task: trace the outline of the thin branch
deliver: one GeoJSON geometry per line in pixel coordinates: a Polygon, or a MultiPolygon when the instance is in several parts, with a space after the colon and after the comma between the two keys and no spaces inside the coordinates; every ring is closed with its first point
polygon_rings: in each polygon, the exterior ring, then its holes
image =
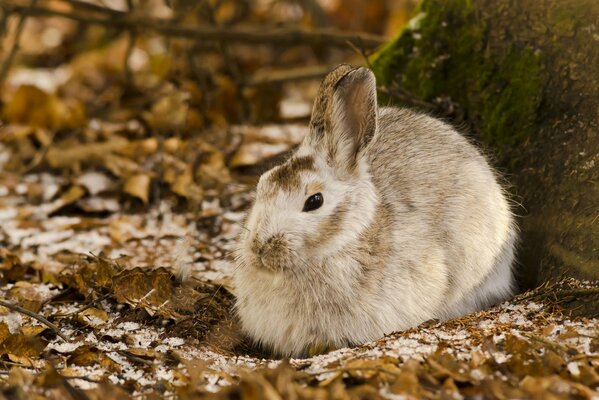
{"type": "Polygon", "coordinates": [[[36,320],[50,328],[53,332],[66,342],[69,342],[70,340],[67,336],[60,332],[58,327],[44,317],[38,314],[26,309],[21,307],[2,300],[0,300],[0,305],[9,309],[13,311],[21,313],[30,317],[36,320]]]}
{"type": "Polygon", "coordinates": [[[251,86],[265,84],[275,84],[288,82],[315,79],[319,79],[323,77],[334,68],[334,66],[322,65],[317,66],[303,67],[284,70],[274,71],[271,70],[258,73],[249,79],[244,83],[248,86],[251,86]]]}
{"type": "Polygon", "coordinates": [[[297,27],[241,27],[185,26],[175,25],[170,20],[146,17],[130,14],[114,14],[111,9],[106,17],[100,17],[77,11],[62,11],[50,7],[34,6],[26,6],[10,0],[4,0],[3,8],[10,13],[16,13],[26,16],[55,16],[62,17],[85,23],[101,25],[128,30],[146,30],[160,33],[166,36],[197,40],[206,40],[223,41],[256,44],[273,44],[282,45],[303,44],[347,47],[349,42],[359,47],[367,49],[377,47],[385,42],[385,38],[374,34],[345,32],[330,28],[308,29],[297,27]]]}
{"type": "MultiPolygon", "coordinates": [[[[135,47],[135,42],[137,35],[135,30],[129,30],[128,35],[128,42],[126,50],[124,57],[123,66],[124,78],[127,86],[133,86],[134,82],[133,73],[129,64],[129,61],[135,47]]],[[[134,7],[132,0],[127,0],[128,11],[132,12],[134,7]]]]}
{"type": "MultiPolygon", "coordinates": [[[[23,31],[27,17],[27,14],[22,14],[19,19],[16,29],[13,43],[0,69],[0,87],[1,89],[14,59],[19,48],[19,44],[21,35],[23,31]]],[[[29,7],[34,7],[38,0],[31,0],[29,7]]]]}
{"type": "Polygon", "coordinates": [[[108,14],[121,16],[127,13],[124,11],[118,10],[111,8],[105,7],[95,4],[84,1],[78,0],[61,0],[62,2],[67,3],[73,7],[81,10],[101,13],[104,14],[108,14]]]}

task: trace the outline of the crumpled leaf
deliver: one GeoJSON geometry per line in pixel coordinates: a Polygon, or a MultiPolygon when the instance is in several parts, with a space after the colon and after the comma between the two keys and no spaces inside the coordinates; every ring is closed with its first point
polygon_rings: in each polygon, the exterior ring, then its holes
{"type": "Polygon", "coordinates": [[[53,168],[57,168],[72,167],[80,163],[100,163],[111,154],[118,151],[126,148],[129,144],[128,140],[119,136],[112,136],[109,141],[74,145],[66,147],[62,146],[55,146],[50,148],[46,155],[46,159],[49,165],[53,168]]]}
{"type": "Polygon", "coordinates": [[[17,281],[14,285],[8,292],[8,299],[16,299],[20,306],[28,310],[35,312],[38,312],[43,302],[46,298],[38,289],[38,285],[25,281],[17,281]]]}
{"type": "Polygon", "coordinates": [[[66,207],[72,205],[85,196],[85,189],[77,185],[73,185],[57,199],[53,202],[48,205],[45,210],[47,214],[52,214],[56,213],[60,211],[66,207]]]}
{"type": "Polygon", "coordinates": [[[194,290],[188,287],[174,287],[170,272],[165,269],[161,268],[150,271],[146,271],[140,268],[134,268],[134,269],[123,271],[113,278],[113,291],[118,302],[128,304],[135,308],[144,308],[151,316],[156,314],[170,318],[179,318],[182,312],[192,312],[195,308],[195,303],[201,295],[194,290]]]}
{"type": "Polygon", "coordinates": [[[224,156],[222,152],[214,146],[202,141],[203,142],[198,143],[202,153],[202,161],[196,171],[196,175],[201,183],[203,187],[212,187],[212,186],[225,184],[231,181],[230,173],[226,165],[224,156]]]}
{"type": "Polygon", "coordinates": [[[3,322],[0,322],[0,344],[5,340],[11,335],[7,324],[3,322]]]}
{"type": "Polygon", "coordinates": [[[20,328],[21,333],[26,336],[29,337],[34,337],[47,330],[48,328],[47,326],[39,325],[35,325],[31,326],[29,325],[25,325],[20,328]]]}
{"type": "Polygon", "coordinates": [[[183,128],[187,120],[189,94],[184,92],[174,90],[169,93],[160,97],[152,106],[150,111],[143,113],[144,117],[152,128],[157,131],[177,131],[183,128]]]}
{"type": "Polygon", "coordinates": [[[83,324],[96,328],[103,326],[110,319],[106,311],[94,307],[90,307],[82,311],[77,314],[77,320],[83,324]]]}
{"type": "Polygon", "coordinates": [[[20,258],[8,249],[6,248],[0,248],[0,282],[5,281],[15,281],[22,280],[27,271],[29,267],[21,262],[20,258]]]}
{"type": "Polygon", "coordinates": [[[3,109],[3,118],[11,123],[20,124],[25,124],[36,127],[54,129],[74,128],[83,127],[85,123],[85,110],[83,104],[75,99],[71,98],[64,100],[59,99],[56,95],[48,93],[33,85],[22,85],[17,89],[3,109]]]}
{"type": "Polygon", "coordinates": [[[141,173],[132,176],[126,179],[124,184],[123,191],[128,194],[132,196],[141,200],[145,204],[147,204],[149,200],[149,196],[151,179],[150,174],[141,173]]]}
{"type": "Polygon", "coordinates": [[[0,356],[7,355],[12,361],[27,365],[33,366],[39,355],[45,346],[39,339],[33,337],[29,337],[23,334],[11,334],[0,343],[0,356]]]}
{"type": "Polygon", "coordinates": [[[121,366],[95,347],[88,345],[84,345],[79,347],[72,353],[68,359],[69,364],[73,364],[81,366],[92,366],[98,364],[102,367],[114,372],[121,372],[121,366]]]}

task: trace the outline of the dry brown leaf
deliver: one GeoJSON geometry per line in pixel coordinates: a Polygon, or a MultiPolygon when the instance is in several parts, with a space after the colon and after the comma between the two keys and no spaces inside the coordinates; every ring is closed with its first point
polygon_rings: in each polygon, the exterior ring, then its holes
{"type": "Polygon", "coordinates": [[[579,365],[580,373],[580,382],[589,387],[594,388],[599,388],[599,372],[597,367],[593,368],[592,366],[586,365],[579,365]]]}
{"type": "Polygon", "coordinates": [[[0,322],[0,344],[5,340],[11,335],[10,331],[6,323],[2,322],[0,322]]]}
{"type": "Polygon", "coordinates": [[[152,106],[151,110],[142,114],[153,130],[167,132],[178,131],[184,128],[187,120],[188,107],[188,101],[190,97],[189,93],[184,92],[173,89],[171,92],[160,97],[152,106]]]}
{"type": "Polygon", "coordinates": [[[93,307],[89,308],[84,310],[77,314],[77,320],[83,324],[96,328],[103,326],[110,319],[106,311],[93,307]]]}
{"type": "Polygon", "coordinates": [[[237,150],[231,159],[230,164],[231,168],[235,168],[253,165],[283,153],[289,150],[289,146],[285,144],[269,144],[253,142],[253,143],[244,144],[237,150]]]}
{"type": "Polygon", "coordinates": [[[46,155],[46,159],[49,165],[53,168],[59,168],[72,167],[81,163],[101,163],[112,153],[125,149],[129,144],[128,140],[119,136],[112,136],[109,141],[103,142],[75,145],[67,147],[60,147],[54,146],[49,149],[46,155]]]}
{"type": "Polygon", "coordinates": [[[86,192],[84,188],[80,186],[73,185],[56,200],[51,203],[47,208],[46,211],[48,214],[52,214],[56,213],[60,211],[64,208],[68,206],[73,204],[85,196],[86,192]]]}
{"type": "Polygon", "coordinates": [[[195,184],[193,180],[193,176],[192,172],[191,167],[187,167],[183,173],[176,176],[171,184],[171,189],[175,194],[193,201],[197,203],[201,201],[203,196],[203,191],[201,187],[195,184]]]}
{"type": "MultiPolygon", "coordinates": [[[[160,353],[152,349],[141,348],[137,347],[129,347],[125,352],[131,355],[142,358],[150,360],[155,358],[160,357],[160,353]]],[[[131,345],[133,342],[130,337],[130,335],[126,335],[127,342],[131,345]]]]}
{"type": "Polygon", "coordinates": [[[196,176],[204,188],[228,183],[231,181],[230,173],[225,163],[225,159],[223,153],[216,147],[205,142],[199,142],[199,146],[202,152],[202,162],[196,171],[196,176]]]}
{"type": "Polygon", "coordinates": [[[37,336],[48,329],[48,327],[40,325],[35,325],[37,326],[22,326],[20,329],[21,333],[27,337],[33,337],[37,336]]]}
{"type": "Polygon", "coordinates": [[[83,104],[76,100],[71,98],[64,101],[60,100],[56,95],[45,92],[36,86],[28,85],[22,85],[17,89],[3,109],[3,118],[12,123],[29,125],[35,127],[52,129],[75,128],[83,127],[85,123],[85,112],[83,104]]]}
{"type": "Polygon", "coordinates": [[[12,359],[27,364],[32,360],[37,358],[44,346],[38,339],[27,336],[23,334],[11,334],[0,343],[0,355],[7,355],[12,359]]]}
{"type": "Polygon", "coordinates": [[[6,294],[9,299],[15,299],[20,306],[32,312],[38,312],[44,300],[46,300],[39,292],[37,284],[33,284],[28,281],[17,281],[6,294]]]}
{"type": "MultiPolygon", "coordinates": [[[[102,381],[96,388],[86,391],[86,396],[91,400],[131,400],[131,395],[121,388],[117,386],[106,381],[102,381]]],[[[150,396],[147,397],[150,398],[150,396]]]]}
{"type": "Polygon", "coordinates": [[[140,199],[143,203],[147,204],[149,200],[149,196],[150,188],[151,178],[149,174],[141,173],[132,176],[126,179],[123,187],[123,191],[128,194],[136,198],[140,199]]]}
{"type": "Polygon", "coordinates": [[[120,372],[121,368],[119,364],[115,362],[102,352],[92,346],[84,345],[77,348],[68,359],[68,363],[83,366],[92,366],[98,364],[102,367],[114,372],[120,372]]]}
{"type": "Polygon", "coordinates": [[[192,289],[187,287],[174,287],[170,272],[163,268],[159,268],[151,271],[147,271],[139,268],[124,271],[113,277],[112,289],[117,300],[121,303],[126,303],[136,308],[143,308],[151,315],[157,314],[169,318],[178,318],[181,312],[193,312],[196,300],[201,297],[199,293],[192,289]]]}
{"type": "Polygon", "coordinates": [[[0,271],[2,272],[0,275],[0,282],[5,281],[17,281],[23,279],[29,267],[21,262],[20,258],[8,249],[6,248],[0,248],[0,271]]]}
{"type": "Polygon", "coordinates": [[[107,154],[104,161],[104,166],[107,168],[115,175],[122,178],[126,178],[136,174],[142,173],[143,169],[134,161],[122,156],[113,154],[107,154]]]}

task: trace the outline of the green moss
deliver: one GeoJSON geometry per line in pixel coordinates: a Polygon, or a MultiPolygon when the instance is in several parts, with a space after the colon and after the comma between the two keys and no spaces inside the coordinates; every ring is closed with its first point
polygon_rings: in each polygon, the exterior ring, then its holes
{"type": "Polygon", "coordinates": [[[543,82],[540,55],[529,48],[521,50],[512,50],[495,69],[495,71],[480,87],[482,98],[481,117],[483,138],[488,142],[497,142],[497,144],[504,144],[513,143],[528,136],[533,130],[543,82]]]}
{"type": "MultiPolygon", "coordinates": [[[[492,53],[486,49],[487,26],[478,16],[477,11],[470,0],[424,0],[417,11],[419,22],[407,27],[391,42],[373,57],[372,64],[379,83],[390,87],[397,85],[422,99],[430,101],[439,96],[448,96],[465,110],[472,125],[478,128],[482,137],[489,143],[503,145],[514,143],[530,134],[533,127],[544,81],[541,56],[529,48],[504,50],[503,54],[492,53]]],[[[382,95],[382,101],[386,103],[389,99],[382,95]]]]}

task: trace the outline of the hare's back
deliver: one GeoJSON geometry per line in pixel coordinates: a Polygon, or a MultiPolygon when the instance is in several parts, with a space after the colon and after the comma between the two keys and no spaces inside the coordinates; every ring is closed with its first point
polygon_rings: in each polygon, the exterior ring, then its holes
{"type": "Polygon", "coordinates": [[[394,218],[395,236],[413,244],[403,248],[424,246],[422,260],[432,248],[439,249],[445,260],[451,297],[447,302],[455,302],[455,310],[461,298],[481,282],[505,257],[505,249],[511,250],[514,233],[514,222],[508,203],[492,169],[478,149],[453,128],[439,120],[404,109],[390,108],[381,108],[379,114],[379,130],[368,149],[372,177],[385,203],[395,209],[394,218]]]}
{"type": "Polygon", "coordinates": [[[374,181],[381,194],[392,203],[399,201],[408,201],[410,206],[433,207],[435,212],[439,212],[439,206],[456,197],[477,198],[490,190],[500,195],[501,191],[496,182],[494,173],[481,153],[459,133],[449,125],[435,118],[406,109],[384,107],[379,110],[378,133],[367,149],[374,181]]]}

